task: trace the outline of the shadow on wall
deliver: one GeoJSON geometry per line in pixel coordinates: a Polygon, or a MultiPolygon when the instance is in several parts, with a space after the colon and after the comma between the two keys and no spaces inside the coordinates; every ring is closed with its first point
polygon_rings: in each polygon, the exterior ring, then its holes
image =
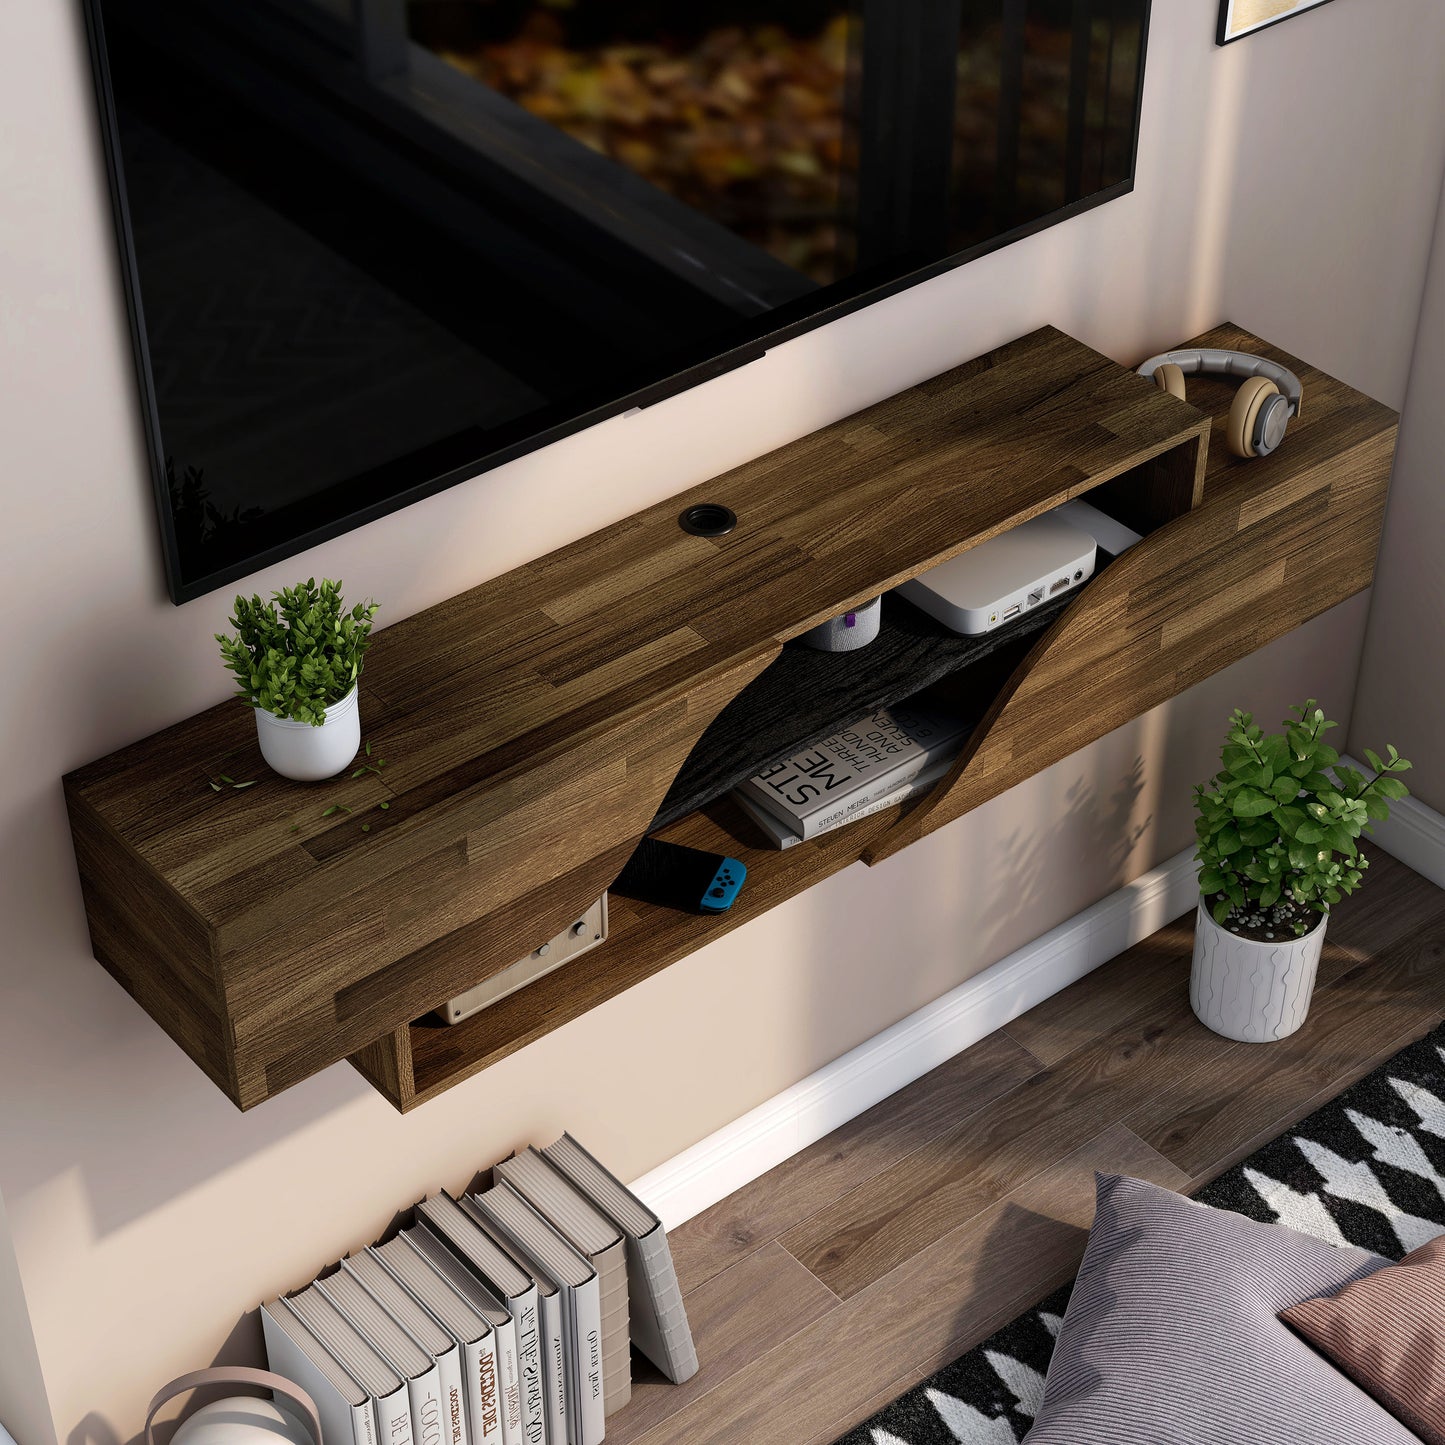
{"type": "Polygon", "coordinates": [[[1081,777],[1070,785],[1065,794],[1065,808],[1054,828],[1015,828],[997,843],[997,870],[1007,881],[1007,888],[995,892],[973,926],[982,954],[992,954],[995,942],[1014,936],[1020,916],[1042,920],[1052,916],[1051,901],[1058,895],[1058,839],[1067,839],[1069,851],[1080,860],[1088,860],[1091,871],[1122,883],[1139,871],[1129,866],[1154,825],[1153,811],[1137,818],[1138,805],[1145,792],[1146,762],[1138,753],[1109,796],[1103,798],[1093,778],[1081,777]]]}
{"type": "MultiPolygon", "coordinates": [[[[211,1367],[245,1365],[266,1368],[264,1343],[259,1308],[246,1311],[210,1362],[211,1367]]],[[[180,1424],[206,1404],[240,1394],[252,1394],[253,1390],[242,1386],[214,1385],[199,1388],[180,1398],[178,1409],[175,1401],[165,1407],[166,1418],[158,1419],[154,1427],[155,1445],[169,1445],[180,1424]]],[[[109,1420],[93,1410],[85,1415],[66,1437],[66,1445],[145,1445],[145,1433],[137,1432],[123,1443],[109,1420]]],[[[156,1389],[164,1382],[156,1380],[156,1389]]]]}
{"type": "Polygon", "coordinates": [[[375,1094],[347,1064],[335,1067],[243,1116],[92,957],[59,781],[39,780],[8,812],[0,837],[0,876],[21,891],[27,906],[8,911],[0,1040],[7,1077],[26,1081],[0,1116],[0,1146],[6,1193],[21,1198],[84,1164],[90,1215],[97,1233],[108,1234],[234,1165],[238,1160],[375,1094]],[[112,1104],[120,1100],[135,1128],[121,1138],[112,1104]]]}

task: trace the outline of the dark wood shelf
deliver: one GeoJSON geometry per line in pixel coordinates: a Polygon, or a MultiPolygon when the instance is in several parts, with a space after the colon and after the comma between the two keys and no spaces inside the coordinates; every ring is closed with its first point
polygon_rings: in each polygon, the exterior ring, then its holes
{"type": "MultiPolygon", "coordinates": [[[[1201,381],[1181,403],[1056,330],[1046,328],[377,633],[362,684],[363,728],[385,772],[318,785],[289,784],[263,767],[249,710],[228,702],[68,775],[66,793],[95,956],[243,1109],[347,1056],[400,1108],[410,1108],[850,863],[884,856],[1368,585],[1371,578],[1396,428],[1394,413],[1235,328],[1219,328],[1197,343],[1262,351],[1301,373],[1307,403],[1281,452],[1246,466],[1208,443],[1229,409],[1229,390],[1201,381]],[[671,821],[665,835],[743,856],[751,871],[741,900],[724,919],[692,918],[618,900],[608,942],[460,1026],[442,1031],[415,1024],[443,1001],[530,952],[602,894],[653,821],[719,784],[717,777],[666,803],[686,765],[720,767],[699,740],[802,632],[1009,528],[1084,493],[1147,536],[1090,582],[1045,629],[951,670],[987,706],[954,770],[924,798],[787,851],[762,849],[725,800],[671,821]],[[724,503],[740,518],[735,532],[714,540],[681,533],[677,513],[704,500],[724,503]],[[221,772],[257,782],[243,793],[213,794],[203,779],[221,772]]],[[[891,689],[913,683],[901,643],[891,689]]],[[[793,706],[778,723],[797,732],[807,709],[793,706]]],[[[942,653],[917,654],[921,677],[942,653]]]]}

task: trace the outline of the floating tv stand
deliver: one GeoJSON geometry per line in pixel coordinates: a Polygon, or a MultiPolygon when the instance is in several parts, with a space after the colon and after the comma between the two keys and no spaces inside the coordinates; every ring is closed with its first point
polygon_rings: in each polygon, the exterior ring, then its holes
{"type": "Polygon", "coordinates": [[[1220,437],[1232,390],[1203,378],[1190,386],[1198,411],[1053,328],[1043,329],[380,632],[369,655],[361,695],[364,733],[384,769],[313,786],[286,782],[263,766],[249,709],[228,701],[67,776],[66,793],[95,956],[237,1105],[246,1108],[346,1057],[400,1110],[412,1108],[844,867],[880,860],[1370,585],[1398,423],[1395,413],[1233,326],[1222,326],[1189,344],[1259,350],[1302,375],[1306,405],[1278,454],[1246,464],[1229,457],[1220,437]],[[896,607],[881,642],[851,655],[804,655],[791,639],[965,549],[1079,495],[1144,535],[1060,606],[986,639],[957,639],[896,607]],[[738,775],[930,681],[977,722],[953,770],[924,797],[786,851],[770,850],[725,795],[738,775]],[[728,915],[703,919],[614,898],[607,942],[456,1027],[434,1026],[429,1012],[554,935],[608,887],[642,836],[657,827],[669,839],[742,857],[749,883],[728,915]],[[704,500],[734,509],[737,529],[715,540],[681,532],[679,511],[704,500]],[[204,780],[223,773],[256,785],[215,793],[204,780]]]}

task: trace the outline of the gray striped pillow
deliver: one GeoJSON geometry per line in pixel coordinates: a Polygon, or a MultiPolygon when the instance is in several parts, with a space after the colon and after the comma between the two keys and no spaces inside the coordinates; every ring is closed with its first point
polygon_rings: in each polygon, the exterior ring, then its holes
{"type": "Polygon", "coordinates": [[[1203,1206],[1142,1180],[1100,1175],[1093,1229],[1049,1369],[1042,1407],[1025,1445],[1387,1445],[1418,1445],[1418,1439],[1277,1319],[1280,1311],[1374,1273],[1389,1262],[1361,1249],[1343,1249],[1286,1228],[1203,1206]]]}

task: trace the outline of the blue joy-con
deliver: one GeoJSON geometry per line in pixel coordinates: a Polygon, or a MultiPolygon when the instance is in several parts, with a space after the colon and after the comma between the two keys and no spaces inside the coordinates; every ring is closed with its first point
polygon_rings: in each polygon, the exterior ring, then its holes
{"type": "Polygon", "coordinates": [[[724,857],[699,903],[700,908],[706,913],[720,913],[729,909],[736,899],[746,877],[746,866],[739,860],[729,857],[724,857]]]}

